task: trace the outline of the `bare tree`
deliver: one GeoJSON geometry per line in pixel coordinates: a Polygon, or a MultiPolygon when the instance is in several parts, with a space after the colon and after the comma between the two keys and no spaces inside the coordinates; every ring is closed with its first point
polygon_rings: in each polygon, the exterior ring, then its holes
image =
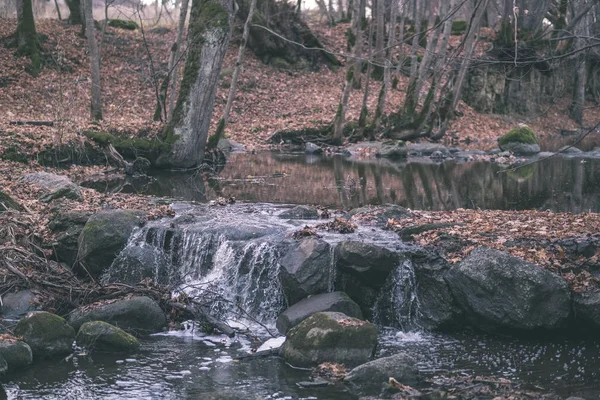
{"type": "Polygon", "coordinates": [[[41,61],[39,44],[33,15],[32,0],[17,0],[17,16],[18,22],[16,32],[17,53],[30,58],[31,64],[28,70],[32,75],[36,76],[41,71],[41,61]]]}
{"type": "Polygon", "coordinates": [[[166,128],[164,136],[166,144],[170,145],[169,151],[164,153],[157,162],[158,165],[168,165],[181,168],[193,167],[203,161],[205,148],[213,109],[216,90],[223,59],[229,43],[231,19],[233,11],[233,3],[228,0],[193,0],[189,23],[187,55],[185,67],[177,101],[171,121],[166,128]]]}
{"type": "Polygon", "coordinates": [[[92,0],[84,0],[84,9],[86,25],[85,31],[87,40],[90,63],[91,77],[91,119],[96,120],[102,120],[101,84],[100,73],[100,60],[98,48],[95,35],[95,29],[93,17],[92,0]]]}
{"type": "Polygon", "coordinates": [[[172,117],[176,96],[175,96],[177,84],[178,73],[179,67],[178,67],[181,51],[182,39],[189,6],[189,0],[182,0],[180,7],[180,14],[176,41],[171,49],[171,53],[169,72],[171,74],[170,81],[169,100],[168,113],[168,121],[170,122],[172,117]],[[172,59],[174,63],[171,63],[172,59]]]}
{"type": "Polygon", "coordinates": [[[379,129],[381,125],[381,122],[385,109],[387,95],[389,91],[391,82],[392,56],[395,45],[396,31],[396,24],[398,5],[398,0],[392,0],[390,7],[390,19],[388,39],[388,55],[385,59],[384,76],[382,87],[379,94],[377,106],[375,114],[374,123],[376,128],[379,129]]]}

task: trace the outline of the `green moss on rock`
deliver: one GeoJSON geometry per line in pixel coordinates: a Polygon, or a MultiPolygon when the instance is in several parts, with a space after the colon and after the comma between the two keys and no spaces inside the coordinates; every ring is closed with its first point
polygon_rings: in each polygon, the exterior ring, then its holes
{"type": "Polygon", "coordinates": [[[76,340],[78,345],[84,347],[105,352],[128,352],[136,350],[139,346],[138,340],[134,337],[121,329],[102,321],[91,321],[83,324],[79,329],[76,340]]]}
{"type": "Polygon", "coordinates": [[[20,320],[14,330],[14,334],[23,338],[23,341],[30,346],[35,358],[45,358],[64,355],[71,352],[72,343],[75,337],[75,332],[71,326],[61,317],[47,312],[32,312],[20,320]]]}
{"type": "Polygon", "coordinates": [[[538,140],[531,128],[525,125],[521,125],[523,126],[516,127],[512,129],[505,135],[498,139],[498,144],[501,146],[512,142],[528,144],[539,144],[538,140]]]}
{"type": "Polygon", "coordinates": [[[454,35],[461,35],[465,33],[467,29],[468,25],[467,21],[465,20],[456,20],[452,22],[452,29],[451,34],[454,35]]]}
{"type": "Polygon", "coordinates": [[[130,30],[134,30],[138,29],[138,26],[136,22],[130,20],[116,19],[111,19],[108,23],[109,26],[120,29],[130,30]]]}

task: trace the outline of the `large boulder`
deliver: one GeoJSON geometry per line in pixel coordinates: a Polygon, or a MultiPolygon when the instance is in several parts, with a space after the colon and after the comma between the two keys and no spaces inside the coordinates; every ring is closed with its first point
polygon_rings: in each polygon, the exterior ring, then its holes
{"type": "Polygon", "coordinates": [[[60,212],[53,216],[48,226],[55,235],[52,247],[57,260],[66,264],[71,267],[76,264],[77,258],[79,237],[85,225],[92,213],[85,211],[68,211],[66,212],[60,212]]]}
{"type": "Polygon", "coordinates": [[[134,228],[141,225],[143,213],[139,211],[125,210],[104,210],[92,216],[88,219],[78,240],[78,255],[82,273],[89,273],[95,276],[100,276],[112,263],[119,253],[125,246],[134,228]]]}
{"type": "Polygon", "coordinates": [[[330,284],[332,269],[332,258],[329,244],[321,240],[314,238],[306,238],[292,245],[285,254],[279,261],[281,267],[280,272],[280,278],[284,294],[289,305],[291,305],[310,295],[323,293],[327,292],[330,284]]]}
{"type": "Polygon", "coordinates": [[[377,344],[377,328],[369,322],[349,317],[342,313],[334,312],[323,312],[314,314],[289,331],[281,350],[281,354],[285,361],[295,366],[304,367],[315,366],[324,362],[329,362],[343,364],[349,367],[356,366],[366,362],[371,358],[377,344]]]}
{"type": "Polygon", "coordinates": [[[540,147],[539,142],[532,129],[525,125],[521,125],[510,130],[509,132],[498,139],[498,145],[502,151],[509,151],[521,155],[525,155],[536,154],[540,152],[540,147]]]}
{"type": "Polygon", "coordinates": [[[395,355],[374,360],[361,365],[348,372],[344,378],[344,382],[353,392],[363,394],[379,394],[387,385],[389,378],[393,378],[399,382],[406,385],[412,385],[419,381],[419,373],[416,361],[411,357],[404,353],[400,353],[395,355]]]}
{"type": "Polygon", "coordinates": [[[335,290],[343,291],[359,305],[364,316],[369,319],[373,316],[371,312],[381,290],[386,284],[392,271],[405,260],[404,256],[377,245],[354,241],[344,241],[337,245],[335,250],[336,268],[335,290]]]}
{"type": "Polygon", "coordinates": [[[31,311],[36,311],[39,307],[40,299],[36,293],[29,289],[25,289],[17,292],[8,293],[2,296],[1,312],[4,319],[18,319],[31,311]]]}
{"type": "Polygon", "coordinates": [[[473,250],[471,254],[447,271],[445,278],[454,297],[470,322],[481,329],[495,331],[528,331],[540,329],[556,329],[561,327],[569,316],[571,308],[571,296],[567,282],[559,276],[531,263],[497,250],[482,247],[473,250]]]}
{"type": "Polygon", "coordinates": [[[448,262],[438,254],[424,249],[417,249],[409,255],[412,261],[417,284],[416,291],[419,300],[418,325],[427,330],[432,330],[449,329],[457,326],[458,324],[461,312],[452,295],[444,277],[450,266],[448,262]]]}
{"type": "Polygon", "coordinates": [[[102,321],[93,321],[82,324],[78,332],[76,338],[77,345],[97,351],[106,352],[129,352],[134,351],[139,348],[139,342],[135,337],[112,325],[102,321]]]}
{"type": "Polygon", "coordinates": [[[123,249],[116,259],[106,271],[102,278],[102,283],[108,283],[115,282],[129,284],[136,284],[147,278],[153,279],[155,283],[164,284],[169,284],[169,264],[165,258],[164,254],[161,250],[151,246],[131,246],[123,249]]]}
{"type": "Polygon", "coordinates": [[[595,331],[600,327],[600,292],[586,292],[584,293],[575,293],[573,296],[573,307],[575,318],[585,326],[595,331]]]}
{"type": "Polygon", "coordinates": [[[0,357],[4,359],[7,363],[9,370],[13,371],[27,367],[33,362],[33,355],[31,347],[23,341],[12,338],[6,338],[4,339],[0,339],[0,357]]]}
{"type": "Polygon", "coordinates": [[[75,338],[75,332],[71,326],[61,317],[50,313],[42,311],[30,313],[19,321],[14,330],[14,334],[23,338],[23,341],[30,346],[35,358],[46,358],[65,355],[71,352],[73,342],[75,338]]]}
{"type": "Polygon", "coordinates": [[[66,198],[74,200],[82,200],[81,188],[76,184],[70,180],[67,176],[44,172],[36,172],[27,174],[22,177],[22,181],[34,185],[41,189],[42,193],[39,199],[44,202],[49,202],[52,200],[62,198],[66,198]]]}
{"type": "Polygon", "coordinates": [[[156,302],[149,298],[144,296],[139,296],[106,304],[100,304],[87,306],[73,311],[68,318],[70,324],[78,331],[85,322],[96,321],[103,321],[109,323],[135,335],[144,335],[159,332],[167,323],[165,315],[156,302]]]}
{"type": "Polygon", "coordinates": [[[362,319],[363,317],[359,306],[353,301],[343,292],[333,292],[314,295],[300,301],[289,308],[280,314],[276,322],[276,326],[280,333],[284,335],[291,329],[303,321],[310,316],[318,312],[323,312],[330,311],[343,313],[351,317],[362,319]]]}

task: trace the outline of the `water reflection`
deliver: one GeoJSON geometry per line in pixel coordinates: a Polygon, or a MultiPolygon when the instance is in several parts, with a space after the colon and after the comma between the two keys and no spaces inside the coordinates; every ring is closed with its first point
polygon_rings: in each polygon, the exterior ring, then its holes
{"type": "Polygon", "coordinates": [[[425,160],[418,162],[399,163],[386,160],[356,160],[339,157],[317,157],[300,154],[262,153],[258,154],[232,154],[226,166],[216,179],[208,179],[201,174],[160,173],[153,182],[130,182],[118,190],[204,202],[220,196],[233,196],[240,200],[255,202],[314,204],[346,209],[368,204],[395,203],[412,209],[435,210],[450,210],[458,208],[472,208],[509,210],[536,209],[579,213],[580,212],[600,212],[600,159],[552,158],[512,172],[500,172],[504,169],[497,164],[486,162],[464,162],[450,161],[435,163],[425,160]]]}

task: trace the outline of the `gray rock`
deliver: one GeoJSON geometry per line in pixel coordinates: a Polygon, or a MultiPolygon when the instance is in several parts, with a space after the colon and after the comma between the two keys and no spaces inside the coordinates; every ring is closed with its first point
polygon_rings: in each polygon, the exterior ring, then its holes
{"type": "Polygon", "coordinates": [[[403,159],[407,158],[409,150],[408,150],[407,146],[401,145],[397,145],[383,144],[377,152],[376,155],[378,157],[394,159],[403,159]]]}
{"type": "Polygon", "coordinates": [[[117,301],[112,303],[95,306],[89,306],[85,308],[74,310],[68,317],[69,322],[77,331],[85,322],[96,321],[103,321],[111,324],[137,336],[142,335],[160,332],[167,323],[165,315],[157,303],[148,297],[141,296],[117,301]]]}
{"type": "Polygon", "coordinates": [[[36,186],[42,189],[43,193],[39,200],[45,202],[49,202],[52,200],[60,198],[67,198],[82,201],[81,188],[70,180],[67,176],[54,174],[45,172],[35,172],[23,176],[22,181],[36,186]]]}
{"type": "Polygon", "coordinates": [[[540,152],[540,148],[539,144],[535,143],[508,142],[500,146],[503,151],[508,151],[513,153],[517,155],[529,155],[536,154],[540,152]]]}
{"type": "Polygon", "coordinates": [[[595,330],[600,328],[600,292],[586,292],[584,293],[575,293],[573,296],[573,308],[576,319],[585,325],[595,330]]]}
{"type": "Polygon", "coordinates": [[[399,382],[406,385],[412,385],[418,382],[419,378],[419,373],[416,361],[411,357],[403,353],[400,353],[395,355],[374,360],[361,365],[351,370],[344,378],[344,382],[353,392],[363,394],[379,394],[383,388],[387,386],[388,378],[394,378],[399,382]]]}
{"type": "Polygon", "coordinates": [[[23,338],[23,341],[29,345],[35,358],[47,358],[51,357],[62,356],[71,352],[73,342],[75,338],[75,332],[71,326],[62,318],[56,315],[46,312],[40,311],[30,313],[19,321],[14,330],[14,334],[23,338]]]}
{"type": "Polygon", "coordinates": [[[431,159],[436,160],[442,160],[446,158],[447,156],[447,155],[440,151],[434,151],[430,156],[431,159]]]}
{"type": "Polygon", "coordinates": [[[27,314],[28,312],[36,310],[39,308],[38,301],[38,296],[30,290],[26,289],[18,292],[5,294],[2,298],[2,316],[6,319],[17,319],[27,314]]]}
{"type": "Polygon", "coordinates": [[[77,345],[96,351],[107,352],[130,352],[139,349],[139,342],[135,337],[112,325],[102,321],[93,321],[82,324],[76,336],[77,345]]]}
{"type": "Polygon", "coordinates": [[[24,368],[32,364],[33,358],[33,354],[30,346],[26,343],[20,340],[12,339],[2,339],[0,342],[0,357],[4,359],[8,366],[9,370],[14,371],[24,368]]]}
{"type": "Polygon", "coordinates": [[[101,281],[104,283],[111,283],[115,282],[129,284],[136,284],[147,278],[152,279],[155,283],[164,284],[169,284],[169,272],[167,269],[169,264],[165,258],[163,252],[156,248],[151,246],[132,246],[124,248],[102,277],[101,281]]]}
{"type": "Polygon", "coordinates": [[[278,261],[281,267],[280,276],[282,286],[288,305],[292,305],[310,295],[318,294],[327,292],[329,285],[332,266],[332,259],[329,244],[321,240],[314,238],[306,238],[291,246],[287,253],[278,261]]]}
{"type": "Polygon", "coordinates": [[[335,312],[323,312],[314,314],[288,332],[286,340],[281,349],[281,354],[285,361],[294,366],[304,367],[315,366],[324,362],[340,363],[350,367],[356,366],[366,362],[371,358],[377,344],[377,328],[369,322],[349,317],[344,314],[335,312]]]}
{"type": "Polygon", "coordinates": [[[340,312],[355,318],[362,319],[363,317],[359,306],[353,301],[343,292],[332,292],[310,296],[300,301],[281,313],[276,322],[276,326],[280,333],[286,335],[287,331],[300,323],[310,316],[318,312],[324,312],[328,311],[335,312],[340,312]]]}
{"type": "Polygon", "coordinates": [[[370,221],[383,225],[387,224],[388,219],[400,219],[412,216],[410,211],[400,206],[392,204],[384,204],[386,205],[361,207],[351,210],[349,213],[352,218],[359,220],[363,223],[370,221]]]}
{"type": "Polygon", "coordinates": [[[286,219],[297,219],[304,220],[315,219],[319,219],[319,215],[318,210],[314,207],[303,205],[299,205],[291,209],[284,211],[280,214],[279,213],[279,218],[286,219]]]}
{"type": "Polygon", "coordinates": [[[322,148],[315,144],[311,142],[307,142],[305,145],[305,153],[310,154],[319,154],[323,152],[322,148]]]}
{"type": "Polygon", "coordinates": [[[565,146],[563,146],[556,152],[559,153],[571,155],[579,155],[583,153],[583,151],[575,147],[565,146]]]}
{"type": "MultiPolygon", "coordinates": [[[[0,359],[0,375],[5,375],[8,370],[8,365],[6,361],[1,356],[0,359]]],[[[3,387],[0,387],[0,394],[6,395],[6,394],[3,387]]]]}
{"type": "Polygon", "coordinates": [[[99,276],[108,269],[119,253],[125,246],[134,228],[141,225],[142,222],[141,217],[143,213],[139,211],[123,210],[105,210],[91,216],[86,223],[82,232],[78,240],[78,254],[80,266],[84,268],[78,268],[78,272],[85,274],[89,273],[95,276],[99,276]]]}
{"type": "Polygon", "coordinates": [[[356,275],[362,279],[365,285],[373,287],[381,287],[385,282],[390,273],[401,261],[401,256],[397,253],[391,251],[383,247],[368,243],[356,241],[345,241],[338,244],[335,249],[336,256],[337,268],[343,271],[356,275]]]}
{"type": "Polygon", "coordinates": [[[462,261],[448,270],[445,278],[456,301],[464,312],[467,319],[475,326],[484,330],[499,331],[529,331],[537,329],[555,329],[563,326],[569,316],[571,307],[571,296],[567,282],[559,276],[533,264],[499,251],[483,247],[476,249],[462,261]]]}
{"type": "Polygon", "coordinates": [[[227,138],[223,139],[220,139],[217,145],[217,148],[223,151],[229,152],[232,151],[245,151],[245,146],[231,139],[225,139],[227,138]]]}
{"type": "Polygon", "coordinates": [[[74,266],[77,260],[78,246],[78,239],[87,221],[92,213],[84,211],[70,211],[56,214],[49,223],[49,227],[55,235],[55,240],[51,245],[57,260],[65,263],[70,267],[74,266]]]}
{"type": "Polygon", "coordinates": [[[447,156],[450,153],[447,147],[443,145],[434,143],[416,143],[407,146],[409,155],[424,156],[428,156],[434,153],[439,152],[443,155],[447,156]]]}

